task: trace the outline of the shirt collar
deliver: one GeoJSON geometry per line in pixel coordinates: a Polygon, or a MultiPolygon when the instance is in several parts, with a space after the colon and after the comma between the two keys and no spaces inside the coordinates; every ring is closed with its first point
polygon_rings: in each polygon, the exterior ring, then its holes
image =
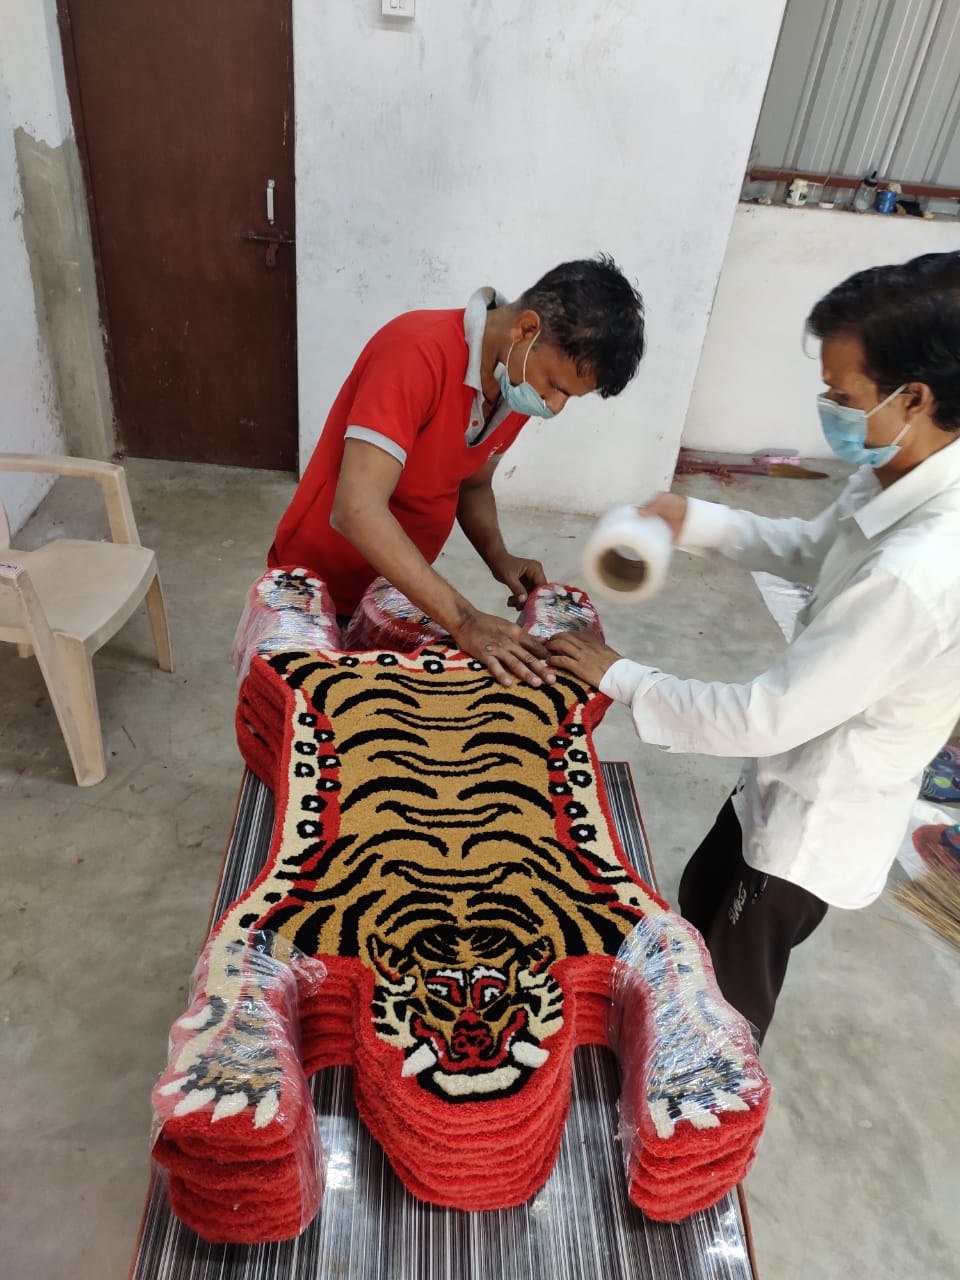
{"type": "Polygon", "coordinates": [[[953,485],[960,484],[960,441],[956,441],[931,455],[912,470],[886,488],[872,495],[872,485],[867,500],[853,515],[866,538],[872,538],[882,533],[926,502],[953,485]]]}
{"type": "Polygon", "coordinates": [[[469,300],[464,313],[464,332],[468,350],[468,361],[464,384],[482,394],[481,366],[482,346],[488,310],[492,302],[497,308],[507,304],[508,299],[492,287],[487,286],[477,289],[469,300]]]}

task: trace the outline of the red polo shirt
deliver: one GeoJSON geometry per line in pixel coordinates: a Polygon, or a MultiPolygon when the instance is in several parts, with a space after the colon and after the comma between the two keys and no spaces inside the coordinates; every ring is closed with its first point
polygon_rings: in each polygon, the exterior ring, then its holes
{"type": "Polygon", "coordinates": [[[476,391],[464,382],[469,357],[462,310],[408,312],[387,324],[367,344],[337,397],[305,473],[279,525],[268,558],[269,566],[298,565],[311,569],[326,582],[340,613],[351,614],[377,572],[350,543],[331,528],[330,517],[343,455],[345,432],[348,426],[366,427],[394,441],[406,454],[406,461],[389,503],[390,510],[429,563],[437,558],[454,524],[461,482],[479,470],[493,454],[504,453],[528,419],[511,412],[489,436],[472,446],[465,442],[476,391]]]}

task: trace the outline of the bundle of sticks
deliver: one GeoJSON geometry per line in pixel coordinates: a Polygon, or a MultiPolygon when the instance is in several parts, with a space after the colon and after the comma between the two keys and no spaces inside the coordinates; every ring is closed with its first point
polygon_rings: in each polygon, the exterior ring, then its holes
{"type": "Polygon", "coordinates": [[[895,901],[954,947],[960,950],[960,823],[954,826],[938,825],[921,827],[914,834],[914,844],[924,863],[924,868],[916,878],[898,885],[893,894],[895,901]]]}

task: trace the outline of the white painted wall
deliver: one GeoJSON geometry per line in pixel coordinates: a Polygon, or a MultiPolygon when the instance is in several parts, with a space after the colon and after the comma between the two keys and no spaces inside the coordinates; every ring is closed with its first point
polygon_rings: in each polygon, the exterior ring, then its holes
{"type": "Polygon", "coordinates": [[[380,18],[380,0],[351,0],[333,6],[294,0],[301,453],[306,462],[341,383],[367,338],[390,317],[410,308],[461,306],[477,284],[493,283],[513,298],[556,262],[606,249],[639,284],[648,304],[650,348],[636,383],[617,400],[575,402],[557,422],[529,426],[500,469],[499,494],[503,502],[590,511],[654,491],[671,476],[706,326],[779,28],[783,0],[678,0],[656,5],[627,0],[518,5],[517,0],[420,0],[413,23],[380,18]]]}
{"type": "Polygon", "coordinates": [[[35,138],[53,146],[59,146],[71,130],[71,115],[67,94],[56,11],[56,0],[2,0],[2,40],[0,44],[0,73],[6,85],[11,119],[15,127],[23,127],[35,138]]]}
{"type": "MultiPolygon", "coordinates": [[[[58,421],[50,365],[39,335],[33,287],[20,222],[21,195],[17,173],[10,100],[5,85],[5,64],[0,63],[0,283],[0,452],[62,452],[62,434],[58,421]]],[[[0,473],[0,496],[14,530],[18,529],[35,508],[51,482],[35,476],[0,473]]]]}
{"type": "Polygon", "coordinates": [[[683,435],[685,447],[722,452],[747,453],[768,447],[795,448],[808,457],[826,457],[831,453],[821,434],[814,400],[822,389],[818,359],[804,357],[803,324],[814,304],[835,285],[856,271],[876,265],[907,260],[920,254],[960,249],[960,221],[935,221],[824,210],[742,205],[738,206],[683,435]]]}

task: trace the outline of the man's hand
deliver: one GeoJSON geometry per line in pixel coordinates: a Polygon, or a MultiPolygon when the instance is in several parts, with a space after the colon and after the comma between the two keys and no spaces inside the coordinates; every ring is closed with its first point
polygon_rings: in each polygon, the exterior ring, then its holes
{"type": "Polygon", "coordinates": [[[509,607],[520,609],[524,606],[530,592],[547,581],[542,564],[535,559],[511,555],[505,551],[498,557],[492,557],[488,564],[495,579],[508,587],[512,593],[507,602],[509,607]]]}
{"type": "Polygon", "coordinates": [[[556,677],[546,664],[547,652],[543,645],[515,624],[494,615],[475,613],[453,631],[453,637],[459,648],[485,664],[489,671],[505,686],[512,685],[514,676],[534,687],[555,681],[556,677]]]}
{"type": "Polygon", "coordinates": [[[566,632],[557,635],[547,641],[551,666],[567,670],[595,687],[599,686],[608,669],[623,656],[589,632],[566,632]]]}
{"type": "Polygon", "coordinates": [[[656,515],[665,521],[670,528],[674,543],[678,541],[685,521],[687,510],[687,498],[679,494],[668,492],[660,492],[649,503],[635,507],[639,515],[656,515]]]}

